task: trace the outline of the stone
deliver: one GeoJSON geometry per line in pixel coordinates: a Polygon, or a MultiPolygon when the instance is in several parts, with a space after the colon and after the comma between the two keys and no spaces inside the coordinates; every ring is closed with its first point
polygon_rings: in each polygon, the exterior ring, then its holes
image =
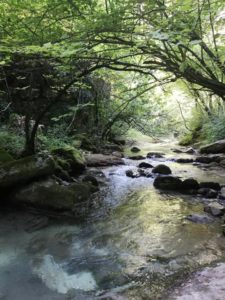
{"type": "Polygon", "coordinates": [[[145,157],[141,155],[137,155],[133,156],[129,156],[128,158],[132,160],[141,160],[145,159],[145,157]]]}
{"type": "Polygon", "coordinates": [[[12,156],[6,151],[4,149],[0,149],[0,165],[5,163],[10,162],[14,160],[12,156]]]}
{"type": "Polygon", "coordinates": [[[172,173],[171,169],[167,166],[163,164],[160,164],[158,165],[152,169],[152,173],[156,173],[161,174],[168,175],[172,173]]]}
{"type": "Polygon", "coordinates": [[[118,151],[114,151],[113,153],[112,151],[112,155],[118,157],[119,158],[123,158],[124,157],[123,153],[122,153],[118,151]]]}
{"type": "Polygon", "coordinates": [[[170,149],[175,153],[182,153],[184,152],[180,149],[174,148],[170,149]]]}
{"type": "Polygon", "coordinates": [[[160,152],[150,152],[148,153],[147,154],[147,158],[162,158],[164,155],[164,153],[160,152]]]}
{"type": "Polygon", "coordinates": [[[189,148],[185,151],[185,153],[190,154],[195,154],[196,151],[192,148],[191,147],[189,148]]]}
{"type": "Polygon", "coordinates": [[[59,157],[64,160],[69,164],[70,168],[70,173],[73,175],[78,175],[82,173],[85,170],[86,164],[85,158],[83,156],[81,152],[73,147],[63,147],[61,148],[57,148],[52,151],[52,154],[57,157],[59,157]]]}
{"type": "Polygon", "coordinates": [[[141,151],[141,149],[135,146],[131,148],[130,151],[136,153],[141,151]]]}
{"type": "Polygon", "coordinates": [[[193,163],[194,160],[189,158],[179,158],[175,160],[177,161],[175,162],[180,163],[193,163]]]}
{"type": "MultiPolygon", "coordinates": [[[[97,148],[89,138],[85,136],[82,136],[80,144],[80,148],[85,149],[83,150],[91,151],[95,153],[97,152],[97,148]]],[[[74,143],[74,147],[76,144],[77,143],[74,143]]]]}
{"type": "Polygon", "coordinates": [[[225,159],[222,159],[219,163],[220,166],[224,168],[225,168],[225,159]]]}
{"type": "Polygon", "coordinates": [[[208,188],[201,188],[197,191],[198,193],[199,194],[207,198],[216,198],[218,194],[218,192],[212,189],[208,188]]]}
{"type": "Polygon", "coordinates": [[[212,217],[211,217],[206,214],[193,214],[189,215],[185,218],[188,220],[195,223],[204,224],[208,224],[213,222],[214,221],[212,217]]]}
{"type": "Polygon", "coordinates": [[[225,187],[223,187],[220,191],[220,196],[219,194],[220,199],[225,200],[225,187]]]}
{"type": "Polygon", "coordinates": [[[126,144],[126,140],[122,138],[115,138],[111,141],[114,142],[116,144],[124,146],[126,144]]]}
{"type": "Polygon", "coordinates": [[[106,155],[111,154],[111,153],[116,151],[121,152],[123,149],[120,145],[111,143],[106,143],[106,144],[102,146],[102,150],[106,152],[106,155]]]}
{"type": "Polygon", "coordinates": [[[204,211],[211,214],[216,217],[220,217],[220,216],[224,215],[225,211],[225,207],[217,202],[213,202],[204,207],[204,211]]]}
{"type": "Polygon", "coordinates": [[[90,154],[86,156],[86,163],[88,167],[101,167],[117,165],[124,165],[124,163],[123,158],[112,155],[94,154],[90,154]]]}
{"type": "Polygon", "coordinates": [[[145,169],[143,169],[139,168],[138,171],[140,175],[140,176],[145,177],[152,177],[152,176],[151,172],[150,172],[145,169]]]}
{"type": "Polygon", "coordinates": [[[48,209],[56,211],[68,211],[76,213],[79,213],[89,206],[89,204],[84,202],[89,201],[91,194],[96,191],[96,188],[92,185],[88,183],[74,183],[68,186],[59,185],[52,179],[48,179],[50,180],[37,181],[17,190],[11,197],[13,202],[17,205],[21,205],[30,206],[42,209],[48,209]]]}
{"type": "Polygon", "coordinates": [[[199,188],[199,184],[197,180],[193,178],[187,178],[189,179],[185,179],[182,183],[182,187],[181,185],[182,190],[198,190],[199,188]]]}
{"type": "Polygon", "coordinates": [[[32,156],[13,161],[5,164],[0,167],[0,188],[12,188],[16,186],[25,184],[37,179],[54,174],[56,166],[54,160],[49,156],[45,157],[38,155],[36,156],[32,156]]]}
{"type": "Polygon", "coordinates": [[[224,140],[220,140],[214,143],[209,144],[200,148],[200,153],[208,154],[213,153],[211,154],[221,153],[225,153],[225,138],[224,140]]]}
{"type": "Polygon", "coordinates": [[[98,180],[93,176],[91,175],[86,175],[82,178],[82,182],[88,182],[93,185],[95,186],[99,186],[98,180]]]}
{"type": "Polygon", "coordinates": [[[218,191],[222,188],[221,187],[219,183],[213,182],[202,182],[199,184],[200,188],[207,188],[212,189],[218,191]]]}
{"type": "Polygon", "coordinates": [[[150,164],[146,162],[141,162],[138,167],[141,168],[152,168],[154,167],[150,164]]]}
{"type": "Polygon", "coordinates": [[[213,162],[220,162],[221,158],[220,156],[216,155],[212,155],[210,156],[200,156],[196,157],[195,162],[207,164],[209,164],[213,162]]]}
{"type": "Polygon", "coordinates": [[[153,185],[154,185],[155,188],[160,189],[171,190],[176,191],[181,189],[182,182],[178,177],[168,176],[158,176],[154,181],[153,185]]]}
{"type": "Polygon", "coordinates": [[[141,176],[140,174],[141,173],[137,171],[139,170],[133,170],[129,169],[131,170],[126,170],[126,176],[132,178],[137,178],[141,176]]]}

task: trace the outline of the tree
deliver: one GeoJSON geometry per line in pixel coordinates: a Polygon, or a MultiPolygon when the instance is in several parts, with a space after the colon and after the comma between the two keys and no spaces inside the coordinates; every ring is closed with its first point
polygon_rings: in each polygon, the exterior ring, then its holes
{"type": "Polygon", "coordinates": [[[189,0],[185,1],[181,0],[171,1],[155,1],[147,0],[139,1],[125,1],[121,4],[116,1],[110,2],[111,6],[107,8],[105,13],[103,5],[101,12],[96,13],[95,20],[95,26],[87,24],[86,31],[87,41],[89,41],[91,46],[98,49],[100,45],[104,45],[99,52],[99,56],[108,63],[111,69],[120,70],[135,70],[152,76],[158,70],[174,74],[178,78],[183,78],[188,82],[199,86],[200,90],[207,90],[219,96],[225,100],[225,88],[224,75],[225,71],[224,58],[224,39],[222,34],[223,26],[223,16],[220,11],[225,8],[223,1],[200,0],[196,1],[189,0]]]}

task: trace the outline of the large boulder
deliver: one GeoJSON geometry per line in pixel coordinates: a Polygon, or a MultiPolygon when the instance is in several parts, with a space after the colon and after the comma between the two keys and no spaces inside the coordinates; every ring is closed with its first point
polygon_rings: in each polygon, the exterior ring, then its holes
{"type": "Polygon", "coordinates": [[[214,143],[209,144],[200,148],[200,152],[206,154],[210,154],[210,153],[214,154],[219,153],[225,153],[225,138],[224,140],[220,140],[214,143]]]}
{"type": "Polygon", "coordinates": [[[0,149],[0,165],[5,163],[13,161],[13,157],[6,151],[4,149],[0,149]]]}
{"type": "Polygon", "coordinates": [[[200,185],[200,188],[207,188],[212,189],[218,191],[222,188],[221,187],[219,183],[215,182],[202,182],[198,185],[200,185]]]}
{"type": "Polygon", "coordinates": [[[68,186],[59,185],[52,179],[47,180],[34,182],[18,190],[11,196],[13,203],[20,206],[20,205],[31,206],[38,208],[44,209],[48,209],[56,211],[69,211],[78,214],[83,211],[89,207],[89,200],[91,195],[96,189],[92,184],[86,183],[74,183],[68,186]]]}
{"type": "Polygon", "coordinates": [[[112,155],[94,154],[90,154],[86,156],[86,162],[88,167],[100,167],[116,165],[124,164],[124,162],[122,158],[117,156],[112,155]]]}
{"type": "Polygon", "coordinates": [[[163,164],[160,164],[158,165],[152,169],[152,173],[154,173],[168,175],[172,173],[171,169],[167,166],[163,164]]]}
{"type": "Polygon", "coordinates": [[[52,154],[57,157],[64,161],[68,164],[70,168],[69,173],[70,171],[71,175],[78,175],[80,174],[85,170],[86,162],[84,157],[80,151],[72,147],[64,147],[60,148],[57,148],[52,151],[52,154]]]}
{"type": "Polygon", "coordinates": [[[154,181],[153,186],[158,189],[173,190],[173,191],[180,190],[182,185],[182,181],[179,178],[171,176],[158,176],[154,181]]]}
{"type": "Polygon", "coordinates": [[[189,179],[185,179],[182,183],[182,190],[186,191],[193,190],[198,190],[199,188],[199,184],[197,180],[193,178],[187,178],[189,179]]]}
{"type": "Polygon", "coordinates": [[[218,155],[209,155],[207,156],[197,156],[195,160],[196,162],[200,163],[209,164],[213,162],[215,162],[219,163],[221,160],[222,158],[223,160],[223,155],[222,157],[218,155]]]}
{"type": "Polygon", "coordinates": [[[46,157],[40,156],[31,156],[25,158],[13,161],[5,164],[0,167],[0,188],[8,189],[20,185],[25,184],[37,179],[53,174],[55,170],[55,163],[51,156],[46,157]]]}

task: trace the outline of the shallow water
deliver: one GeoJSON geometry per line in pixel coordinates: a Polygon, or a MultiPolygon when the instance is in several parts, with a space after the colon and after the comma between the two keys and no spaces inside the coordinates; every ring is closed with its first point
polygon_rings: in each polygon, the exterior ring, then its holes
{"type": "MultiPolygon", "coordinates": [[[[132,179],[125,176],[125,170],[135,166],[138,162],[126,160],[126,165],[107,168],[103,170],[109,181],[109,188],[103,200],[101,208],[91,215],[83,225],[59,224],[53,223],[42,229],[32,232],[29,228],[29,224],[38,217],[26,213],[20,214],[13,213],[1,215],[0,230],[0,299],[4,300],[69,299],[103,299],[103,295],[110,295],[112,299],[134,299],[167,299],[167,292],[175,285],[179,285],[190,273],[210,264],[218,262],[225,262],[225,250],[220,221],[216,220],[210,224],[196,224],[186,220],[186,216],[193,213],[203,214],[203,205],[194,197],[173,193],[163,193],[154,189],[152,184],[153,178],[144,178],[132,179]]],[[[211,170],[206,171],[191,165],[181,165],[171,161],[174,156],[168,149],[168,143],[152,145],[147,143],[143,145],[144,151],[167,150],[166,164],[170,166],[176,175],[183,177],[194,177],[205,181],[211,179],[224,183],[224,177],[217,174],[211,170]]],[[[195,299],[190,292],[190,298],[181,298],[186,291],[185,287],[175,293],[171,293],[171,299],[195,299]]],[[[155,165],[161,160],[149,160],[155,165]]]]}

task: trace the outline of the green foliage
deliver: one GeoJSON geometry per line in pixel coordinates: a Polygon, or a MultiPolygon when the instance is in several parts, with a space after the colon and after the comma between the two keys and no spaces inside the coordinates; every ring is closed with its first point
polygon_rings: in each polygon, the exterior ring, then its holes
{"type": "Polygon", "coordinates": [[[57,125],[50,127],[46,133],[43,133],[38,135],[38,139],[39,149],[42,150],[46,150],[50,152],[55,149],[58,148],[62,148],[72,144],[73,140],[74,139],[66,134],[65,133],[65,124],[60,124],[62,125],[57,125]]]}
{"type": "Polygon", "coordinates": [[[179,142],[180,145],[185,146],[190,145],[197,142],[202,139],[202,130],[205,119],[204,115],[200,109],[199,107],[192,109],[192,115],[189,121],[188,125],[188,129],[189,129],[184,135],[179,142]]]}
{"type": "Polygon", "coordinates": [[[203,135],[208,142],[213,142],[217,140],[224,139],[225,139],[225,115],[224,113],[220,113],[220,114],[215,115],[212,117],[205,120],[202,131],[203,131],[203,135]]]}
{"type": "Polygon", "coordinates": [[[4,149],[15,158],[19,157],[24,147],[24,143],[25,141],[24,137],[6,129],[1,129],[0,132],[0,148],[4,149]]]}

